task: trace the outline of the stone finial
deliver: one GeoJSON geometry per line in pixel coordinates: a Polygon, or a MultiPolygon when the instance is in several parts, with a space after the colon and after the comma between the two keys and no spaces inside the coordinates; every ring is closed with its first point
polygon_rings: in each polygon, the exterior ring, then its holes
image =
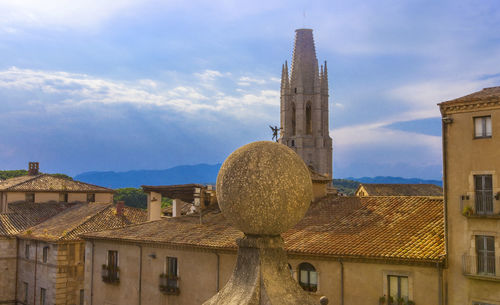
{"type": "Polygon", "coordinates": [[[305,214],[312,198],[312,184],[308,168],[297,154],[287,146],[273,142],[255,142],[244,146],[232,153],[223,164],[217,178],[217,197],[220,208],[224,215],[236,227],[245,232],[245,237],[237,240],[238,248],[238,255],[236,266],[230,279],[221,291],[203,304],[205,305],[272,305],[276,304],[299,305],[317,305],[318,301],[304,291],[292,277],[290,273],[283,240],[280,234],[295,225],[305,214]]]}
{"type": "Polygon", "coordinates": [[[312,196],[312,184],[308,168],[297,154],[285,145],[264,141],[245,145],[234,152],[226,159],[219,172],[217,179],[217,196],[220,208],[226,218],[230,220],[232,224],[246,234],[261,235],[279,235],[292,227],[303,217],[309,206],[312,196]]]}

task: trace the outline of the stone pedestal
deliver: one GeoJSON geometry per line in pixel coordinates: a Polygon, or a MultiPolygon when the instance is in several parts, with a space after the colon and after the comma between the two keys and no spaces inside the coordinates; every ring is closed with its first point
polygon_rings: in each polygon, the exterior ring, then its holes
{"type": "Polygon", "coordinates": [[[284,244],[281,236],[259,236],[247,235],[243,238],[238,240],[238,256],[236,266],[233,274],[223,289],[216,295],[203,304],[206,305],[240,305],[251,304],[274,305],[278,304],[295,305],[317,305],[318,303],[308,293],[304,291],[292,277],[288,264],[286,254],[283,248],[284,244]]]}

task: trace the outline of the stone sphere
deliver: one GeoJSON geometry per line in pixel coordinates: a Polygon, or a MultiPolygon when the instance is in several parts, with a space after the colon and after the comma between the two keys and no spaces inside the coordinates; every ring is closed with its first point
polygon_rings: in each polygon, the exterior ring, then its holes
{"type": "Polygon", "coordinates": [[[278,235],[294,226],[305,214],[312,199],[312,183],[308,167],[296,153],[285,145],[267,141],[261,141],[248,144],[234,151],[224,162],[218,174],[217,180],[216,191],[219,206],[225,217],[236,227],[246,234],[255,235],[278,235]]]}

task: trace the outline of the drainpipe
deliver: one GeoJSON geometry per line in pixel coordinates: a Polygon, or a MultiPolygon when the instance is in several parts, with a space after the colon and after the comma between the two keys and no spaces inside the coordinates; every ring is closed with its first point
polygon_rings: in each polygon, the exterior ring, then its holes
{"type": "Polygon", "coordinates": [[[444,229],[445,249],[445,253],[446,257],[445,262],[445,268],[448,264],[448,252],[449,254],[448,247],[448,201],[449,195],[448,197],[447,168],[448,170],[447,161],[447,143],[448,145],[447,136],[448,124],[450,124],[454,121],[449,117],[443,117],[442,122],[442,147],[443,147],[442,151],[443,167],[443,182],[444,216],[444,229]]]}
{"type": "Polygon", "coordinates": [[[15,295],[14,300],[16,305],[17,305],[18,293],[18,281],[19,261],[18,256],[20,256],[19,251],[19,240],[16,236],[15,238],[16,242],[16,254],[15,258],[16,262],[16,266],[15,283],[15,295]]]}
{"type": "Polygon", "coordinates": [[[35,257],[34,274],[34,300],[33,304],[36,304],[36,293],[37,271],[37,259],[38,245],[38,241],[35,241],[35,257]]]}
{"type": "Polygon", "coordinates": [[[216,269],[217,267],[216,274],[216,292],[219,292],[219,287],[220,273],[219,268],[220,270],[220,256],[215,250],[214,254],[215,254],[217,259],[216,262],[216,269]]]}
{"type": "Polygon", "coordinates": [[[441,264],[439,262],[435,265],[437,265],[438,273],[438,303],[439,305],[443,305],[443,272],[441,264]]]}
{"type": "Polygon", "coordinates": [[[93,303],[93,296],[94,272],[94,241],[92,240],[91,242],[92,246],[92,250],[91,267],[91,274],[90,295],[90,305],[94,304],[93,303]]]}
{"type": "Polygon", "coordinates": [[[141,305],[142,293],[142,264],[143,250],[142,245],[138,245],[138,246],[140,250],[139,259],[140,257],[139,266],[139,275],[138,292],[138,304],[141,305]]]}
{"type": "Polygon", "coordinates": [[[344,268],[343,261],[340,259],[339,261],[341,269],[340,270],[340,282],[341,288],[340,286],[341,292],[340,290],[341,294],[340,303],[342,305],[344,305],[344,268]]]}

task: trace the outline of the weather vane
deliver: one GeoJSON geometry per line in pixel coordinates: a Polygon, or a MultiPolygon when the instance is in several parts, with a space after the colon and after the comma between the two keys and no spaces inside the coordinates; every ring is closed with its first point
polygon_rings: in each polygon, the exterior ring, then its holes
{"type": "Polygon", "coordinates": [[[278,142],[279,134],[282,129],[283,128],[279,128],[276,126],[272,127],[274,126],[269,125],[269,126],[271,129],[273,134],[272,136],[272,140],[276,140],[274,141],[278,142]]]}

